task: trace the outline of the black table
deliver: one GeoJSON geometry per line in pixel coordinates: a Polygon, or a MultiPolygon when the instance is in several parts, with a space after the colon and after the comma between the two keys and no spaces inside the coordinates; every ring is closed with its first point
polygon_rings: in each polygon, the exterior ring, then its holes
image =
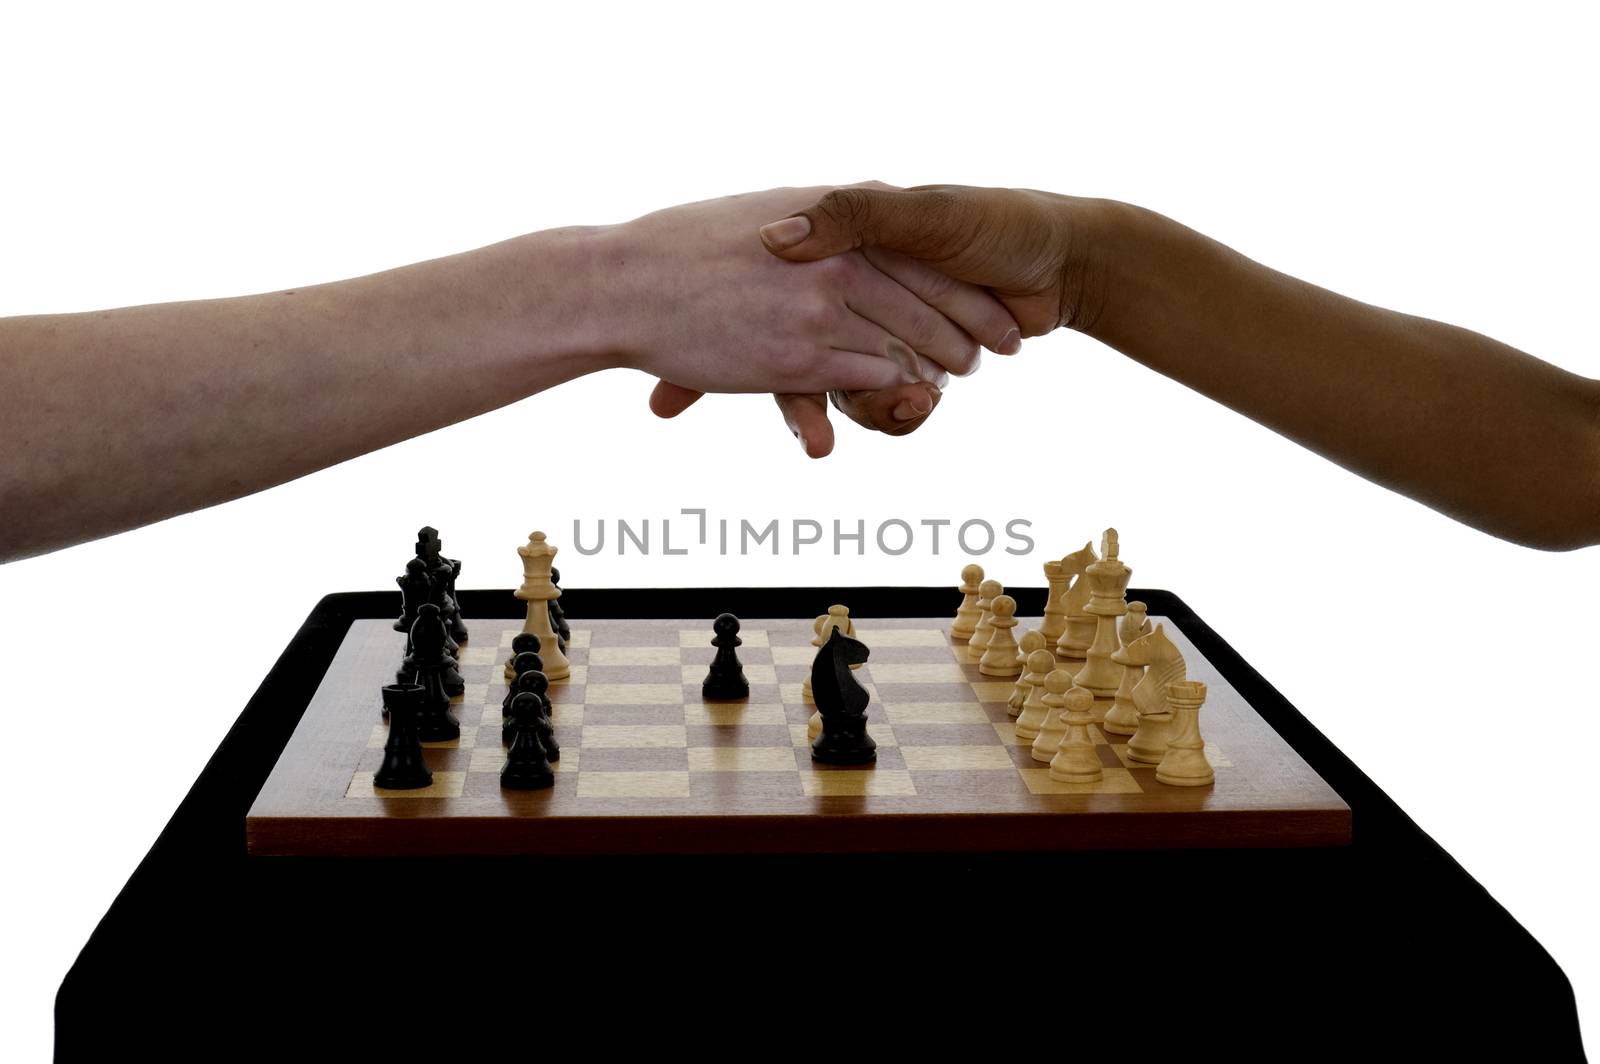
{"type": "MultiPolygon", "coordinates": [[[[435,1039],[447,1047],[503,1037],[535,1050],[557,1035],[587,1038],[597,1052],[689,1050],[758,1058],[839,1042],[891,1052],[944,1051],[973,1038],[984,1052],[1056,1052],[1108,1040],[1142,1052],[1215,1052],[1239,1059],[1298,1059],[1354,1050],[1386,1059],[1405,1048],[1478,1060],[1504,1052],[1526,1060],[1583,1060],[1572,988],[1549,954],[1454,861],[1174,594],[1137,589],[1152,614],[1172,617],[1206,657],[1352,808],[1354,845],[1334,848],[983,854],[598,858],[248,858],[242,820],[354,619],[396,615],[397,593],[332,594],[319,603],[256,693],[70,969],[56,1000],[58,1059],[96,1059],[148,1047],[174,1060],[283,1046],[307,1058],[340,1033],[380,1057],[435,1039]]],[[[954,609],[949,588],[567,590],[563,602],[572,617],[811,616],[847,600],[858,617],[940,615],[954,609]]],[[[461,593],[465,616],[516,617],[523,606],[505,591],[461,593]]],[[[1039,611],[1043,592],[1021,590],[1018,612],[1039,611]]]]}

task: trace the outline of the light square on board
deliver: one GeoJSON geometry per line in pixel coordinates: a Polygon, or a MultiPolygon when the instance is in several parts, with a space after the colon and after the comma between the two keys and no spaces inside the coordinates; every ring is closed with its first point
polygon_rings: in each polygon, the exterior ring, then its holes
{"type": "Polygon", "coordinates": [[[1015,763],[1005,749],[999,746],[965,745],[961,746],[906,746],[901,748],[906,765],[911,770],[941,771],[946,770],[1001,771],[1008,773],[1015,771],[1015,763]]]}
{"type": "Polygon", "coordinates": [[[690,772],[684,771],[586,772],[578,774],[578,797],[609,798],[648,797],[659,798],[687,798],[690,794],[690,772]]]}
{"type": "Polygon", "coordinates": [[[809,771],[800,773],[805,795],[814,797],[835,796],[913,796],[917,793],[909,770],[866,769],[861,770],[809,771]]]}
{"type": "Polygon", "coordinates": [[[740,702],[717,703],[713,702],[688,702],[683,705],[683,720],[686,725],[713,725],[726,726],[749,725],[781,725],[786,723],[786,715],[783,706],[778,704],[751,704],[740,702]]]}
{"type": "Polygon", "coordinates": [[[677,647],[657,646],[605,646],[592,648],[589,652],[588,663],[597,666],[677,666],[680,662],[680,655],[677,647]]]}
{"type": "Polygon", "coordinates": [[[868,667],[874,682],[880,684],[930,684],[943,683],[958,684],[967,682],[967,677],[959,665],[948,663],[920,663],[908,664],[874,663],[869,660],[868,667]]]}
{"type": "Polygon", "coordinates": [[[590,725],[582,726],[582,746],[594,748],[662,748],[687,746],[686,729],[681,725],[590,725]]]}
{"type": "Polygon", "coordinates": [[[751,747],[728,746],[724,747],[695,747],[688,750],[689,771],[694,772],[770,772],[795,771],[797,766],[793,747],[751,747]]]}
{"type": "Polygon", "coordinates": [[[587,684],[584,700],[588,705],[680,705],[683,700],[683,688],[681,683],[654,683],[650,684],[587,684]]]}

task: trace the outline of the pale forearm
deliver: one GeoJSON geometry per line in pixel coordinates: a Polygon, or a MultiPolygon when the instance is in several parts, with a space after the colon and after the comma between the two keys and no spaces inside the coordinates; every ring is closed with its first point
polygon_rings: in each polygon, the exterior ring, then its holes
{"type": "Polygon", "coordinates": [[[85,313],[0,319],[0,361],[8,387],[0,396],[0,509],[9,521],[0,561],[26,556],[241,496],[499,406],[617,361],[590,305],[596,242],[588,230],[557,230],[357,279],[261,295],[85,313]]]}
{"type": "Polygon", "coordinates": [[[1113,203],[1103,245],[1106,301],[1087,331],[1128,355],[1368,478],[1501,537],[1546,549],[1568,549],[1600,542],[1600,426],[1598,385],[1487,337],[1450,325],[1370,306],[1274,271],[1160,215],[1113,203]]]}

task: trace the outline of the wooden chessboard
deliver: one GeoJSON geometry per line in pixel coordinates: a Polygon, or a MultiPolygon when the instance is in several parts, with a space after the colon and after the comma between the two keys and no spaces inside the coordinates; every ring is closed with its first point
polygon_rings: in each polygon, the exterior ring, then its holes
{"type": "Polygon", "coordinates": [[[1154,768],[1128,761],[1124,738],[1091,730],[1105,773],[1094,785],[1057,783],[1016,737],[1006,705],[1013,683],[982,676],[943,618],[858,618],[857,635],[872,651],[858,676],[873,698],[867,712],[879,759],[867,767],[822,766],[811,761],[805,733],[812,707],[800,693],[812,659],[812,619],[744,619],[740,654],[752,691],[746,702],[705,703],[698,688],[713,655],[710,620],[571,619],[571,679],[550,686],[560,751],[555,788],[523,793],[500,788],[503,666],[519,622],[468,619],[471,637],[459,655],[467,689],[454,706],[463,728],[459,741],[424,745],[435,783],[423,790],[387,791],[372,786],[386,732],[379,693],[401,659],[404,638],[385,620],[356,620],[247,817],[248,851],[264,855],[385,855],[679,852],[805,852],[1343,845],[1350,841],[1350,809],[1167,619],[1155,616],[1186,655],[1189,676],[1210,686],[1201,724],[1217,780],[1210,787],[1173,787],[1156,782],[1154,768]]]}

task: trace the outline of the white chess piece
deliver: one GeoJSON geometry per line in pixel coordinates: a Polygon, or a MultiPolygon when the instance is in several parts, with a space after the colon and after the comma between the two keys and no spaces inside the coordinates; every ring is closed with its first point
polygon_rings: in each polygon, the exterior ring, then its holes
{"type": "Polygon", "coordinates": [[[1047,649],[1045,636],[1039,631],[1031,629],[1024,632],[1019,642],[1018,662],[1022,670],[1016,680],[1008,702],[1008,714],[1012,717],[1018,716],[1025,702],[1029,690],[1034,682],[1026,668],[1027,661],[1033,652],[1047,649]]]}
{"type": "Polygon", "coordinates": [[[1027,661],[1027,670],[1031,678],[1031,687],[1015,725],[1015,735],[1020,740],[1031,742],[1038,734],[1047,714],[1047,707],[1044,701],[1046,693],[1045,681],[1056,666],[1055,660],[1050,651],[1041,649],[1032,653],[1027,661]]]}
{"type": "MultiPolygon", "coordinates": [[[[1132,698],[1134,687],[1144,674],[1144,666],[1123,664],[1120,651],[1112,657],[1113,662],[1122,665],[1122,677],[1114,697],[1114,702],[1101,724],[1102,731],[1111,734],[1128,736],[1137,732],[1138,709],[1132,698]]],[[[1120,621],[1118,629],[1121,647],[1125,648],[1129,643],[1150,633],[1152,629],[1146,613],[1146,603],[1135,601],[1128,603],[1127,612],[1120,621]]]]}
{"type": "Polygon", "coordinates": [[[970,639],[982,614],[979,598],[980,585],[984,578],[984,570],[978,564],[970,564],[962,569],[960,590],[963,596],[951,628],[951,639],[956,642],[965,642],[970,639]]]}
{"type": "Polygon", "coordinates": [[[1054,648],[1055,655],[1070,672],[1082,667],[1095,630],[1095,618],[1084,611],[1090,596],[1089,584],[1084,574],[1088,566],[1097,560],[1092,543],[1086,543],[1082,549],[1064,556],[1060,563],[1060,576],[1072,578],[1072,582],[1061,598],[1060,607],[1065,617],[1065,627],[1054,648]]]}
{"type": "Polygon", "coordinates": [[[537,636],[540,643],[539,653],[544,665],[543,673],[552,682],[568,679],[572,669],[560,648],[558,637],[550,623],[549,604],[563,593],[551,581],[551,570],[557,549],[549,545],[542,530],[530,534],[527,544],[517,549],[524,565],[525,581],[514,593],[515,597],[528,603],[523,631],[537,636]]]}
{"type": "Polygon", "coordinates": [[[1050,763],[1049,777],[1054,780],[1073,783],[1094,783],[1102,780],[1104,771],[1089,733],[1089,726],[1093,720],[1093,693],[1084,688],[1074,686],[1065,695],[1063,712],[1064,732],[1056,753],[1050,763]]]}
{"type": "Polygon", "coordinates": [[[1122,678],[1122,666],[1112,659],[1119,648],[1116,621],[1126,613],[1125,594],[1132,570],[1120,561],[1118,534],[1114,528],[1105,531],[1102,543],[1102,559],[1086,567],[1085,574],[1089,582],[1091,599],[1084,611],[1096,620],[1094,639],[1086,653],[1086,664],[1075,673],[1075,682],[1091,691],[1102,704],[1096,707],[1096,718],[1104,718],[1122,678]]]}
{"type": "Polygon", "coordinates": [[[1138,727],[1127,747],[1128,759],[1146,764],[1159,764],[1166,752],[1169,724],[1172,718],[1167,698],[1167,688],[1172,682],[1186,679],[1186,665],[1180,652],[1165,633],[1164,625],[1157,624],[1152,632],[1135,640],[1116,653],[1123,665],[1147,666],[1144,677],[1133,687],[1132,698],[1139,711],[1138,727]]]}
{"type": "Polygon", "coordinates": [[[1167,699],[1173,713],[1166,753],[1157,767],[1156,777],[1158,782],[1176,786],[1204,786],[1214,782],[1214,771],[1204,753],[1204,743],[1199,726],[1199,711],[1208,690],[1203,682],[1186,680],[1168,684],[1167,699]]]}
{"type": "Polygon", "coordinates": [[[1011,596],[1002,594],[996,597],[991,603],[992,621],[991,635],[979,664],[979,671],[982,675],[1006,678],[1017,676],[1023,671],[1017,660],[1018,645],[1012,631],[1018,623],[1015,617],[1016,603],[1011,596]]]}
{"type": "Polygon", "coordinates": [[[986,649],[993,630],[992,613],[993,600],[1003,595],[1003,585],[997,580],[985,580],[980,585],[979,607],[981,615],[973,634],[967,641],[972,660],[977,661],[986,649]]]}

